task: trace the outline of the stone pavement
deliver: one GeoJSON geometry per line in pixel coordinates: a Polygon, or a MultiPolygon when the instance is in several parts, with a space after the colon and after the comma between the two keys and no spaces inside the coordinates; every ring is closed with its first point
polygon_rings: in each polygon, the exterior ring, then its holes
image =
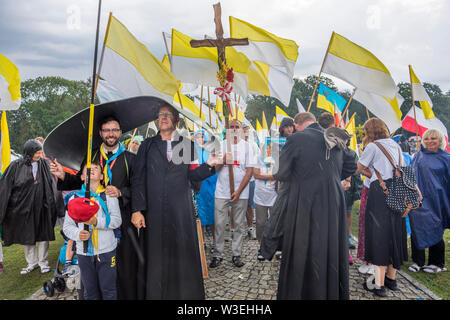
{"type": "MultiPolygon", "coordinates": [[[[258,244],[256,240],[245,239],[243,249],[243,260],[246,264],[241,268],[235,268],[231,261],[231,241],[225,242],[225,250],[224,259],[219,267],[208,270],[209,276],[204,282],[206,295],[206,299],[211,300],[272,300],[276,298],[280,261],[267,261],[261,262],[257,260],[258,244]]],[[[356,256],[356,250],[352,250],[352,254],[356,262],[350,268],[350,300],[440,300],[441,298],[432,293],[432,292],[405,273],[400,271],[398,274],[397,280],[400,291],[393,292],[387,288],[388,297],[384,298],[380,298],[363,289],[363,283],[369,275],[361,275],[358,271],[360,263],[356,256]]],[[[51,298],[46,297],[42,288],[35,293],[28,300],[73,300],[77,299],[76,291],[72,292],[68,290],[62,293],[55,293],[55,296],[51,298]]],[[[212,240],[212,236],[206,236],[207,250],[207,262],[209,263],[212,257],[210,250],[212,240]]]]}

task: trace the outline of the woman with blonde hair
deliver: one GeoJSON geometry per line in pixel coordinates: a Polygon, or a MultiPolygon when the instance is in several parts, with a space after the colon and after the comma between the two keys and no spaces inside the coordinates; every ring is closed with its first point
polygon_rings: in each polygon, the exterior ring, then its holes
{"type": "Polygon", "coordinates": [[[377,118],[372,118],[363,125],[364,132],[363,145],[367,146],[358,162],[358,169],[356,173],[362,173],[370,179],[370,185],[365,216],[365,260],[374,265],[375,273],[375,283],[370,285],[364,282],[364,288],[378,296],[383,297],[387,296],[385,286],[394,291],[398,290],[396,279],[396,272],[408,257],[407,248],[407,236],[405,219],[400,215],[392,211],[386,204],[386,197],[376,173],[377,171],[387,188],[392,183],[393,173],[393,167],[381,148],[385,149],[393,159],[399,159],[400,163],[404,165],[403,155],[399,146],[394,140],[390,138],[389,131],[383,121],[377,118]]]}
{"type": "Polygon", "coordinates": [[[445,261],[445,243],[443,239],[444,230],[450,228],[450,203],[449,199],[450,189],[450,156],[446,149],[446,141],[444,135],[439,131],[435,129],[429,129],[423,135],[422,139],[423,143],[423,147],[415,156],[412,163],[416,176],[418,185],[423,195],[423,204],[419,209],[412,211],[410,215],[411,233],[412,259],[414,263],[408,269],[414,272],[422,271],[429,273],[438,273],[446,270],[444,265],[445,261]],[[425,267],[425,249],[429,248],[428,265],[425,267]]]}

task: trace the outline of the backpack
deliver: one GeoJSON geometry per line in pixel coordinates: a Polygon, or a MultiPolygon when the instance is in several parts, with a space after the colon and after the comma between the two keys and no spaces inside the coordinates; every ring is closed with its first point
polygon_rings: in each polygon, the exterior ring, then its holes
{"type": "Polygon", "coordinates": [[[399,163],[397,166],[390,155],[380,143],[373,142],[378,146],[388,159],[394,168],[392,183],[388,188],[383,181],[379,172],[374,168],[375,173],[386,196],[386,203],[388,207],[396,213],[402,214],[403,219],[412,210],[419,208],[422,204],[423,197],[417,185],[414,168],[410,166],[401,166],[401,151],[399,157],[399,163]]]}

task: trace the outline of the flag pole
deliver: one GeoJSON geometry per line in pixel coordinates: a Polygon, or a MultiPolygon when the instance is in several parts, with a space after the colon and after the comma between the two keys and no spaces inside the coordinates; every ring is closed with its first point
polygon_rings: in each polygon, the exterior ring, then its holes
{"type": "Polygon", "coordinates": [[[354,88],[353,92],[347,103],[346,107],[345,107],[343,112],[342,114],[342,118],[344,118],[346,113],[347,111],[348,113],[349,105],[350,105],[355,94],[357,88],[354,88]]]}
{"type": "Polygon", "coordinates": [[[367,107],[365,107],[367,116],[368,118],[369,121],[370,119],[369,111],[367,107]]]}
{"type": "Polygon", "coordinates": [[[334,31],[333,31],[329,42],[327,50],[323,59],[323,60],[318,77],[317,78],[313,93],[311,97],[311,98],[307,112],[309,112],[312,105],[313,99],[315,94],[317,90],[318,85],[320,80],[321,72],[322,74],[323,67],[325,63],[328,52],[329,49],[331,45],[331,41],[333,37],[334,33],[334,31]]]}
{"type": "Polygon", "coordinates": [[[209,122],[211,129],[212,127],[211,112],[210,97],[210,91],[209,86],[207,87],[208,93],[208,101],[209,117],[209,122]]]}
{"type": "Polygon", "coordinates": [[[202,112],[203,96],[203,87],[205,86],[201,85],[201,90],[200,105],[200,120],[201,118],[202,112]]]}
{"type": "Polygon", "coordinates": [[[108,22],[105,34],[105,36],[103,44],[102,51],[100,59],[98,71],[96,75],[95,93],[96,93],[97,88],[101,70],[103,62],[105,49],[105,44],[106,44],[109,33],[110,25],[111,24],[112,12],[110,12],[109,15],[108,22]]]}
{"type": "Polygon", "coordinates": [[[417,151],[420,151],[420,146],[418,132],[418,125],[416,117],[416,113],[414,95],[413,91],[412,78],[412,74],[411,72],[412,68],[410,64],[409,66],[410,79],[411,91],[411,95],[413,108],[415,124],[416,136],[416,141],[417,151]]]}
{"type": "MultiPolygon", "coordinates": [[[[99,29],[101,9],[101,0],[99,0],[98,5],[98,9],[97,24],[95,45],[93,70],[92,81],[90,111],[89,120],[88,143],[87,157],[86,166],[87,170],[86,177],[86,187],[85,198],[90,199],[90,178],[92,155],[93,128],[94,122],[94,113],[95,109],[94,104],[96,85],[96,80],[95,82],[96,74],[97,57],[98,45],[99,29]]],[[[88,252],[88,239],[83,244],[84,253],[88,252]]],[[[89,231],[89,225],[84,224],[84,230],[89,231]]]]}

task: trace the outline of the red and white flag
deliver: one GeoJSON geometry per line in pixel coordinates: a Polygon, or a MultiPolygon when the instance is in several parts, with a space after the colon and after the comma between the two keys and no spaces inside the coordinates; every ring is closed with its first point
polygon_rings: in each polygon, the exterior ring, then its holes
{"type": "MultiPolygon", "coordinates": [[[[430,119],[426,119],[422,109],[416,107],[416,114],[418,134],[422,139],[422,137],[426,130],[431,129],[436,129],[440,131],[445,137],[447,149],[448,153],[450,150],[448,143],[448,134],[447,129],[443,123],[439,119],[435,117],[430,119]]],[[[408,131],[415,133],[416,131],[413,106],[402,121],[402,128],[408,131]]]]}

